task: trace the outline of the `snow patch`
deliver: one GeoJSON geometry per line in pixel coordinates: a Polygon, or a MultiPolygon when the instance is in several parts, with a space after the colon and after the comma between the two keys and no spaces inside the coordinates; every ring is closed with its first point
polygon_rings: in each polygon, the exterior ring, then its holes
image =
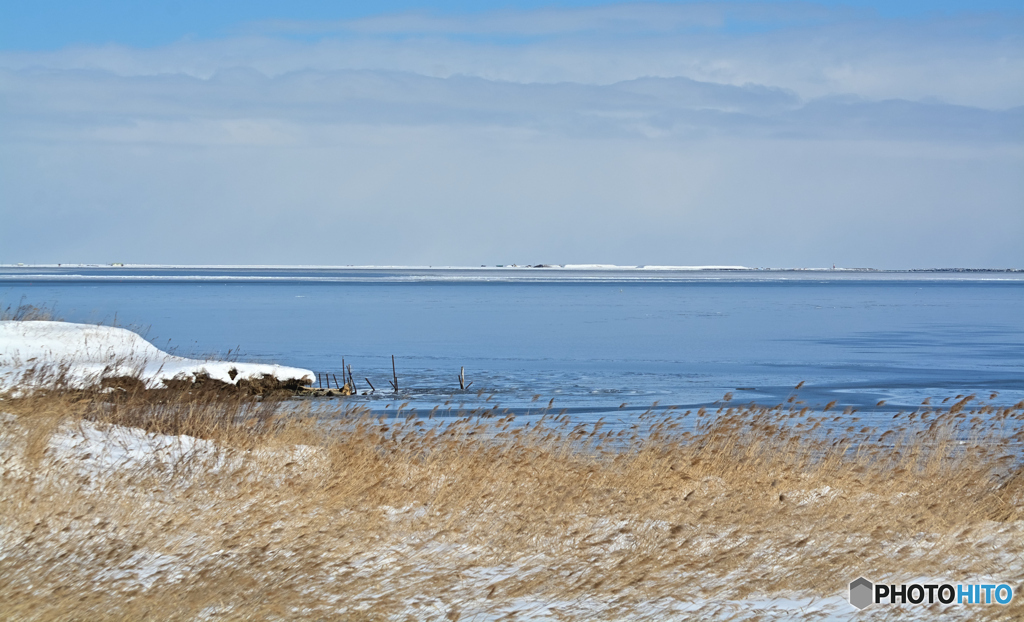
{"type": "Polygon", "coordinates": [[[190,379],[200,373],[226,383],[234,384],[243,379],[255,379],[267,374],[282,381],[293,380],[312,383],[316,377],[312,371],[278,365],[190,359],[171,355],[160,350],[132,331],[115,327],[48,321],[0,321],[0,391],[16,389],[26,390],[47,384],[60,375],[71,387],[83,387],[97,384],[104,378],[123,376],[138,376],[150,388],[163,387],[163,380],[190,379]],[[39,377],[39,370],[47,371],[50,377],[39,377]],[[34,369],[37,375],[29,375],[34,369]]]}

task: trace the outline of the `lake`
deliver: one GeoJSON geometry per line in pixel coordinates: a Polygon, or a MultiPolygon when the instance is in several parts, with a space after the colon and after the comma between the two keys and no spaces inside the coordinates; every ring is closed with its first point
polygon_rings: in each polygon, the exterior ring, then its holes
{"type": "Polygon", "coordinates": [[[693,408],[717,404],[729,392],[734,402],[782,403],[802,381],[799,398],[814,406],[830,401],[876,414],[916,408],[924,397],[941,398],[973,393],[1008,405],[1024,399],[1024,272],[914,272],[508,268],[213,268],[57,266],[0,268],[0,301],[5,306],[22,303],[51,307],[67,321],[113,323],[138,330],[157,346],[187,356],[236,356],[242,360],[283,363],[341,376],[342,357],[352,368],[360,392],[369,391],[365,377],[377,388],[373,394],[347,400],[381,412],[393,412],[401,402],[422,412],[439,406],[441,413],[498,404],[519,413],[535,412],[554,398],[554,408],[585,419],[601,416],[629,417],[653,405],[693,408]],[[391,355],[395,356],[400,394],[391,394],[391,355]],[[470,389],[459,392],[458,375],[463,366],[470,389]]]}

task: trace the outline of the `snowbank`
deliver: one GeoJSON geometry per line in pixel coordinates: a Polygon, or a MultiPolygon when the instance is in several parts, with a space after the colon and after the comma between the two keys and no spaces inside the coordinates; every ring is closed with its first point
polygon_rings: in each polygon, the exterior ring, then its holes
{"type": "MultiPolygon", "coordinates": [[[[17,385],[31,369],[66,372],[66,379],[73,386],[87,386],[98,383],[104,377],[136,375],[152,388],[163,387],[163,380],[192,378],[197,374],[205,374],[214,379],[233,384],[241,380],[271,375],[282,381],[293,380],[309,383],[314,382],[315,374],[308,370],[277,365],[190,359],[171,355],[160,350],[135,333],[122,328],[49,321],[0,321],[0,391],[16,388],[32,388],[17,385]]],[[[45,383],[45,379],[36,378],[34,383],[45,383]]]]}

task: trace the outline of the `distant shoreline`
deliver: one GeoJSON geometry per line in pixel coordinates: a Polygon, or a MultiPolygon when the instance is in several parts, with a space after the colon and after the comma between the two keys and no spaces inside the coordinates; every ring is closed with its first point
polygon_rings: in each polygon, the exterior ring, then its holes
{"type": "Polygon", "coordinates": [[[716,265],[696,266],[586,264],[504,264],[467,266],[351,265],[285,264],[195,264],[146,264],[114,263],[10,264],[0,263],[0,269],[105,269],[204,270],[386,270],[443,271],[535,270],[601,272],[748,272],[759,273],[770,272],[865,273],[898,274],[903,273],[1023,273],[1024,268],[982,268],[960,267],[930,268],[895,268],[847,267],[825,268],[801,267],[779,268],[716,265]]]}
{"type": "Polygon", "coordinates": [[[1024,269],[1002,269],[956,268],[889,270],[862,268],[813,269],[809,268],[770,269],[716,266],[656,266],[544,265],[457,267],[342,266],[205,266],[64,264],[50,265],[0,266],[0,284],[19,285],[107,283],[130,284],[158,283],[315,284],[494,284],[619,284],[761,284],[871,283],[986,283],[1016,286],[1024,283],[1024,269]]]}

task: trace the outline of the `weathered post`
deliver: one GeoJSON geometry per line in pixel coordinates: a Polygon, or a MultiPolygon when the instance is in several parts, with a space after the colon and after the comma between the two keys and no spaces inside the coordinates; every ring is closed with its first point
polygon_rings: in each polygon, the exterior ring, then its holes
{"type": "Polygon", "coordinates": [[[397,395],[398,389],[398,385],[397,374],[395,364],[395,358],[392,354],[393,374],[394,381],[393,384],[394,391],[397,395]]]}

